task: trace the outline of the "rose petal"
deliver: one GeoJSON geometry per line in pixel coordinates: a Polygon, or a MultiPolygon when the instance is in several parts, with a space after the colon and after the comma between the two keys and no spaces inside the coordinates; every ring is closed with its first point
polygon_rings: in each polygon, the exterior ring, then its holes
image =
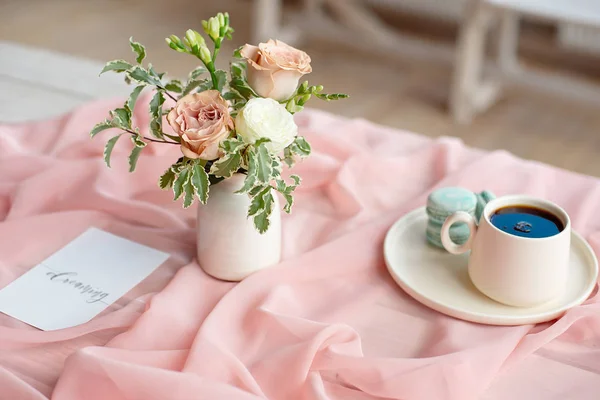
{"type": "Polygon", "coordinates": [[[181,151],[185,157],[192,159],[195,159],[200,158],[200,155],[187,148],[183,143],[180,147],[181,151]]]}
{"type": "Polygon", "coordinates": [[[268,97],[272,98],[278,101],[286,100],[292,96],[296,90],[298,86],[299,80],[303,74],[297,71],[280,70],[272,75],[273,84],[273,88],[270,93],[268,97]]]}

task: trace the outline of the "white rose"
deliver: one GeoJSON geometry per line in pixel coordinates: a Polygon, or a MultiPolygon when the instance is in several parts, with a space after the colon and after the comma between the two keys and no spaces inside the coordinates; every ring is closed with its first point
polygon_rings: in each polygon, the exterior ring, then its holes
{"type": "Polygon", "coordinates": [[[298,132],[298,128],[293,119],[293,115],[286,110],[285,106],[270,98],[253,98],[247,102],[245,106],[239,112],[236,118],[235,124],[237,133],[246,143],[252,144],[263,137],[271,140],[265,144],[270,151],[277,154],[294,141],[298,132]]]}

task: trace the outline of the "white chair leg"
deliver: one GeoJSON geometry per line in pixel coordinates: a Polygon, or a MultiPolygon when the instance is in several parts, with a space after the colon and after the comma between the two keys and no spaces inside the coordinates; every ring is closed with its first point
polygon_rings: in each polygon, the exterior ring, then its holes
{"type": "Polygon", "coordinates": [[[518,59],[517,55],[518,51],[519,31],[519,16],[515,13],[507,10],[504,11],[501,19],[499,36],[498,37],[498,53],[497,55],[498,65],[503,74],[511,74],[517,72],[518,68],[518,59]]]}
{"type": "MultiPolygon", "coordinates": [[[[477,110],[482,108],[484,102],[488,104],[493,96],[488,94],[482,98],[479,94],[480,84],[485,53],[485,39],[491,20],[491,10],[479,1],[470,2],[459,34],[456,53],[455,68],[450,97],[450,110],[453,117],[458,123],[467,123],[471,122],[477,110]]],[[[490,92],[489,86],[486,85],[484,92],[490,92]]]]}
{"type": "Polygon", "coordinates": [[[281,22],[282,0],[254,0],[252,27],[252,43],[264,42],[270,38],[278,38],[281,34],[281,22]]]}

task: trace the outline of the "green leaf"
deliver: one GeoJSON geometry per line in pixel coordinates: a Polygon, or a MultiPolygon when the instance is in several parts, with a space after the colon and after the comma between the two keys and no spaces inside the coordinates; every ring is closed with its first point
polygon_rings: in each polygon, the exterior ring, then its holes
{"type": "Polygon", "coordinates": [[[277,179],[276,182],[276,189],[281,193],[285,193],[287,187],[285,183],[282,179],[277,179]]]}
{"type": "Polygon", "coordinates": [[[293,186],[289,186],[292,187],[294,188],[292,190],[299,186],[301,182],[301,178],[297,175],[291,175],[290,177],[294,182],[293,186]]]}
{"type": "Polygon", "coordinates": [[[153,136],[157,138],[162,138],[162,134],[163,136],[164,134],[162,131],[162,121],[159,119],[153,119],[150,123],[150,129],[153,136]]]}
{"type": "Polygon", "coordinates": [[[259,214],[258,214],[254,217],[254,221],[255,227],[261,235],[268,231],[270,224],[269,218],[270,214],[270,212],[264,212],[259,214]]]}
{"type": "Polygon", "coordinates": [[[208,90],[212,88],[212,81],[211,81],[207,79],[202,79],[204,80],[195,80],[189,81],[183,90],[181,96],[182,97],[188,94],[192,91],[197,88],[199,88],[199,91],[203,91],[208,90]]]}
{"type": "Polygon", "coordinates": [[[249,99],[252,97],[260,97],[256,93],[248,84],[244,79],[237,78],[233,78],[230,82],[230,87],[234,89],[247,99],[249,99]]]}
{"type": "Polygon", "coordinates": [[[117,126],[124,129],[127,128],[131,128],[131,115],[130,111],[124,108],[118,108],[111,111],[110,114],[113,119],[113,123],[117,126]]]}
{"type": "Polygon", "coordinates": [[[210,170],[210,173],[218,177],[222,177],[227,178],[231,177],[235,172],[237,172],[241,164],[241,156],[239,152],[237,153],[230,153],[220,159],[213,164],[210,170]]]}
{"type": "Polygon", "coordinates": [[[105,147],[103,157],[104,155],[104,160],[107,166],[110,167],[110,160],[113,149],[116,143],[121,136],[123,134],[119,134],[110,139],[107,143],[105,147]]]}
{"type": "Polygon", "coordinates": [[[137,42],[133,41],[133,37],[130,37],[130,45],[133,52],[137,54],[136,60],[138,64],[142,62],[146,56],[145,47],[141,44],[137,42]]]}
{"type": "Polygon", "coordinates": [[[220,146],[225,152],[226,153],[233,153],[238,152],[248,145],[243,141],[237,138],[230,138],[223,141],[220,146]]]}
{"type": "Polygon", "coordinates": [[[294,154],[291,149],[291,148],[293,144],[284,149],[284,161],[289,168],[291,168],[295,163],[294,154]]]}
{"type": "Polygon", "coordinates": [[[193,167],[193,172],[191,182],[196,191],[198,198],[202,204],[206,204],[208,199],[209,185],[209,179],[204,167],[197,162],[193,167]]]}
{"type": "Polygon", "coordinates": [[[188,208],[193,204],[195,188],[194,187],[189,180],[185,185],[184,188],[184,197],[183,206],[184,208],[188,208]]]}
{"type": "Polygon", "coordinates": [[[256,179],[255,175],[247,175],[244,181],[244,185],[238,191],[234,192],[240,194],[244,193],[247,193],[253,189],[255,187],[256,183],[256,179]]]}
{"type": "Polygon", "coordinates": [[[150,74],[150,72],[140,66],[136,66],[131,69],[128,72],[129,77],[133,80],[142,83],[158,86],[161,84],[160,80],[150,74]]]}
{"type": "Polygon", "coordinates": [[[273,178],[276,178],[280,176],[281,174],[282,166],[281,162],[278,157],[271,157],[272,159],[272,174],[273,178]]]}
{"type": "Polygon", "coordinates": [[[147,144],[147,143],[143,141],[142,136],[138,135],[132,135],[131,138],[132,141],[136,147],[138,147],[142,148],[146,146],[147,144]]]}
{"type": "Polygon", "coordinates": [[[248,209],[248,216],[254,216],[260,212],[265,210],[266,205],[265,201],[266,194],[271,191],[271,186],[260,186],[253,189],[249,194],[252,198],[251,203],[248,209]]]}
{"type": "Polygon", "coordinates": [[[266,184],[270,182],[273,170],[272,165],[272,158],[267,148],[263,142],[257,148],[255,159],[256,159],[256,176],[258,181],[266,184]]]}
{"type": "Polygon", "coordinates": [[[222,70],[216,70],[215,72],[216,80],[217,80],[215,89],[221,92],[227,81],[227,75],[226,71],[222,70]]]}
{"type": "Polygon", "coordinates": [[[175,179],[175,174],[172,169],[173,168],[168,168],[160,178],[159,181],[159,187],[162,189],[170,188],[172,186],[175,179]]]}
{"type": "Polygon", "coordinates": [[[181,93],[183,89],[182,83],[178,80],[173,80],[171,81],[165,85],[165,89],[176,93],[181,93]]]}
{"type": "Polygon", "coordinates": [[[164,98],[162,91],[157,91],[151,100],[149,105],[150,109],[150,113],[153,118],[161,118],[162,116],[162,106],[165,100],[165,96],[164,98]]]}
{"type": "Polygon", "coordinates": [[[266,188],[270,187],[269,186],[261,185],[260,186],[256,186],[249,191],[248,193],[250,197],[252,197],[256,196],[262,191],[266,188]]]}
{"type": "Polygon", "coordinates": [[[304,137],[300,136],[296,137],[295,142],[301,152],[301,155],[306,155],[306,156],[310,155],[311,151],[311,149],[310,144],[306,141],[304,137]]]}
{"type": "Polygon", "coordinates": [[[243,187],[234,193],[247,193],[251,191],[256,185],[256,164],[255,160],[254,151],[250,149],[247,155],[247,161],[248,169],[246,178],[245,178],[243,187]]]}
{"type": "Polygon", "coordinates": [[[188,80],[196,80],[198,77],[207,72],[207,70],[204,66],[200,66],[191,71],[190,74],[188,76],[188,80]]]}
{"type": "Polygon", "coordinates": [[[153,97],[150,102],[150,112],[152,119],[150,124],[150,128],[151,132],[156,138],[161,139],[163,138],[162,125],[162,106],[165,100],[165,99],[161,91],[157,91],[153,97]]]}
{"type": "Polygon", "coordinates": [[[310,155],[311,151],[311,149],[310,144],[306,141],[304,137],[300,136],[298,136],[295,140],[290,147],[291,151],[296,154],[297,154],[302,157],[306,157],[310,155]]]}
{"type": "Polygon", "coordinates": [[[125,105],[125,109],[129,110],[130,114],[133,113],[134,108],[140,93],[144,89],[144,85],[140,85],[135,88],[130,95],[125,105]]]}
{"type": "Polygon", "coordinates": [[[294,203],[294,200],[292,195],[288,193],[282,193],[283,198],[286,200],[286,203],[283,209],[286,213],[290,214],[294,203]]]}
{"type": "Polygon", "coordinates": [[[129,157],[129,166],[130,164],[129,172],[133,172],[135,170],[137,163],[139,157],[141,152],[143,149],[143,147],[136,147],[138,146],[134,147],[129,157]]]}
{"type": "Polygon", "coordinates": [[[276,179],[276,189],[281,193],[283,197],[286,201],[286,205],[284,206],[284,210],[286,213],[290,213],[293,205],[294,201],[292,194],[296,188],[300,183],[300,178],[296,175],[291,175],[290,177],[294,182],[289,186],[281,179],[276,179]]]}
{"type": "Polygon", "coordinates": [[[127,70],[133,66],[129,63],[123,60],[113,60],[106,63],[99,75],[100,75],[106,72],[113,71],[118,73],[123,72],[127,70]]]}
{"type": "Polygon", "coordinates": [[[273,208],[273,204],[274,200],[273,195],[270,190],[262,196],[263,207],[261,211],[254,216],[254,222],[255,226],[259,233],[264,234],[268,229],[270,224],[269,217],[272,212],[273,208]]]}
{"type": "Polygon", "coordinates": [[[231,77],[235,79],[244,79],[246,68],[246,64],[241,62],[232,62],[230,66],[230,69],[231,77]]]}
{"type": "Polygon", "coordinates": [[[245,100],[245,98],[236,91],[234,90],[230,90],[223,95],[224,100],[235,101],[245,100]]]}
{"type": "Polygon", "coordinates": [[[113,128],[114,127],[111,121],[107,120],[104,121],[99,123],[94,126],[90,132],[90,135],[92,138],[97,134],[102,131],[113,128]]]}
{"type": "Polygon", "coordinates": [[[240,47],[233,51],[233,57],[238,59],[242,59],[244,57],[241,54],[241,50],[242,50],[244,46],[240,46],[240,47]]]}
{"type": "Polygon", "coordinates": [[[185,186],[190,177],[190,172],[189,168],[185,168],[180,171],[178,176],[173,185],[174,199],[175,200],[177,200],[182,194],[185,186]]]}
{"type": "Polygon", "coordinates": [[[153,65],[149,63],[148,66],[148,71],[150,75],[160,80],[165,74],[164,72],[160,73],[158,73],[154,70],[153,65]]]}

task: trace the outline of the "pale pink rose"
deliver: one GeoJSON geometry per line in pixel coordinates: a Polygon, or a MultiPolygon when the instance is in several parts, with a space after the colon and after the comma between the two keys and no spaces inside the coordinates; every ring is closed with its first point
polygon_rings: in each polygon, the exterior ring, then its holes
{"type": "Polygon", "coordinates": [[[234,127],[233,121],[229,113],[227,103],[216,90],[210,90],[198,93],[189,94],[178,100],[175,106],[167,115],[167,121],[181,140],[181,150],[184,156],[193,159],[214,160],[220,156],[219,144],[228,137],[229,133],[234,127]]]}
{"type": "Polygon", "coordinates": [[[250,85],[260,96],[271,98],[278,101],[286,100],[291,97],[298,87],[299,79],[304,75],[312,72],[310,57],[304,52],[277,40],[270,40],[266,43],[260,43],[258,47],[246,44],[241,50],[241,54],[246,60],[248,65],[247,78],[250,85]]]}

